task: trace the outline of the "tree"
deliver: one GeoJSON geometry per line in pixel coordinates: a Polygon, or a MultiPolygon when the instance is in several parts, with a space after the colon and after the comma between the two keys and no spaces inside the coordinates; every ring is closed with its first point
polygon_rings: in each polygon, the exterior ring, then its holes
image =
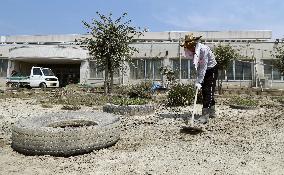
{"type": "Polygon", "coordinates": [[[131,20],[125,20],[127,13],[125,13],[120,17],[114,20],[111,13],[107,16],[103,15],[96,11],[98,18],[93,18],[91,23],[83,22],[84,26],[88,31],[87,33],[91,35],[91,37],[84,37],[78,41],[81,45],[89,50],[90,59],[95,60],[96,66],[99,71],[105,71],[104,89],[105,93],[111,93],[113,86],[113,80],[114,74],[116,70],[122,70],[124,65],[124,61],[130,61],[132,54],[139,51],[137,49],[128,45],[132,42],[135,35],[141,35],[142,33],[135,28],[130,26],[131,20]]]}
{"type": "Polygon", "coordinates": [[[271,53],[272,57],[277,58],[272,62],[274,63],[272,63],[275,68],[280,72],[281,72],[282,75],[284,75],[284,46],[283,44],[279,44],[274,48],[274,52],[271,53]]]}
{"type": "Polygon", "coordinates": [[[222,84],[225,71],[226,70],[227,70],[229,66],[232,62],[232,61],[236,59],[240,56],[237,51],[238,50],[233,49],[231,45],[227,44],[226,45],[218,44],[214,49],[213,51],[218,65],[218,69],[221,74],[219,74],[218,79],[218,91],[220,95],[222,92],[222,84]],[[221,78],[221,83],[220,81],[221,78]]]}
{"type": "Polygon", "coordinates": [[[163,76],[164,76],[165,74],[167,83],[166,87],[169,88],[169,84],[171,86],[176,83],[176,79],[174,71],[169,67],[165,66],[167,67],[162,67],[161,66],[160,71],[163,76]]]}

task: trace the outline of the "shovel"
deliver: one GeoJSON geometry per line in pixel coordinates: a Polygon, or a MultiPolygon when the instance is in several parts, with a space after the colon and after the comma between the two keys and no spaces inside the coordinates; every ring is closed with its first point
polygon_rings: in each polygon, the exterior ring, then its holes
{"type": "MultiPolygon", "coordinates": [[[[194,117],[196,110],[197,97],[198,93],[198,88],[196,88],[195,96],[194,100],[193,109],[192,113],[191,122],[189,126],[184,126],[182,127],[182,131],[188,133],[193,133],[198,134],[196,133],[202,132],[202,128],[196,127],[194,125],[194,117]]],[[[188,122],[188,119],[187,120],[188,122]]]]}

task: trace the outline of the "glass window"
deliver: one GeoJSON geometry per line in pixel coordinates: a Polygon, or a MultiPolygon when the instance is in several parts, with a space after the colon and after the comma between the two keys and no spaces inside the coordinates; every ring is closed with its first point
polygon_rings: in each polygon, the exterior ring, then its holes
{"type": "MultiPolygon", "coordinates": [[[[228,80],[252,80],[252,75],[253,63],[249,61],[241,60],[243,61],[236,60],[231,62],[233,63],[231,64],[230,64],[227,70],[227,76],[228,80]]],[[[223,79],[226,77],[222,77],[223,79]]]]}
{"type": "Polygon", "coordinates": [[[162,77],[160,70],[161,66],[162,66],[162,62],[161,59],[146,59],[145,62],[145,69],[146,67],[145,73],[146,79],[160,80],[162,77]]]}
{"type": "MultiPolygon", "coordinates": [[[[281,80],[281,73],[277,70],[275,70],[275,68],[272,70],[273,80],[281,80]]],[[[273,68],[273,67],[272,66],[272,68],[273,68]]]]}
{"type": "Polygon", "coordinates": [[[190,65],[190,69],[189,67],[190,73],[190,79],[196,79],[196,71],[195,67],[193,63],[193,62],[192,58],[190,61],[189,59],[190,65]]]}
{"type": "Polygon", "coordinates": [[[54,76],[54,74],[51,69],[47,68],[43,68],[45,69],[42,69],[44,75],[47,76],[54,76]]]}
{"type": "Polygon", "coordinates": [[[246,61],[235,61],[235,80],[251,80],[252,78],[252,68],[251,64],[253,63],[246,61]]]}
{"type": "Polygon", "coordinates": [[[246,62],[244,62],[242,63],[243,67],[243,80],[252,80],[252,77],[253,63],[248,61],[246,62]]]}
{"type": "Polygon", "coordinates": [[[103,78],[103,71],[99,71],[96,65],[95,61],[91,61],[89,62],[90,72],[90,78],[103,78]]]}
{"type": "Polygon", "coordinates": [[[162,77],[162,73],[161,75],[160,69],[162,66],[162,60],[160,59],[153,59],[155,60],[151,60],[152,64],[153,71],[152,75],[153,73],[153,79],[156,80],[160,80],[162,77]]]}
{"type": "Polygon", "coordinates": [[[152,79],[153,77],[154,68],[153,67],[152,60],[145,60],[146,62],[146,79],[152,79]]]}
{"type": "MultiPolygon", "coordinates": [[[[187,59],[181,59],[181,78],[184,79],[188,79],[189,77],[189,60],[187,59]]],[[[180,73],[180,60],[178,59],[173,59],[172,62],[172,67],[175,74],[176,79],[179,79],[180,73]]]]}
{"type": "Polygon", "coordinates": [[[230,80],[234,80],[234,61],[231,61],[233,62],[229,65],[226,74],[227,72],[227,79],[230,80]]]}
{"type": "Polygon", "coordinates": [[[133,61],[129,63],[130,67],[130,78],[133,79],[150,79],[159,80],[163,77],[162,76],[160,72],[160,69],[162,65],[162,60],[160,59],[134,59],[133,61]]]}
{"type": "Polygon", "coordinates": [[[243,78],[243,67],[242,62],[236,61],[235,62],[235,80],[242,80],[243,78]]]}
{"type": "Polygon", "coordinates": [[[264,68],[264,73],[265,77],[266,77],[270,80],[281,80],[281,74],[277,69],[273,68],[272,60],[263,60],[264,68]]]}
{"type": "Polygon", "coordinates": [[[33,75],[42,75],[42,72],[41,72],[40,68],[33,68],[33,75]]]}
{"type": "Polygon", "coordinates": [[[8,61],[7,59],[0,59],[0,77],[7,77],[7,73],[8,61]]]}
{"type": "Polygon", "coordinates": [[[144,78],[145,70],[145,61],[142,59],[136,59],[132,60],[129,64],[130,68],[130,78],[133,79],[144,79],[145,77],[144,78]]]}

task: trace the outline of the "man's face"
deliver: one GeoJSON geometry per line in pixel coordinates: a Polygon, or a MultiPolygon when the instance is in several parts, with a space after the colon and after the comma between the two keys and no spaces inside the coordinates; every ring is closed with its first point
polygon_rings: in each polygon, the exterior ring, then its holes
{"type": "Polygon", "coordinates": [[[189,42],[185,42],[184,47],[188,49],[189,51],[194,52],[195,52],[195,49],[196,43],[189,42]]]}
{"type": "Polygon", "coordinates": [[[190,51],[188,48],[184,47],[184,49],[185,57],[189,59],[193,59],[194,55],[194,51],[190,51]]]}

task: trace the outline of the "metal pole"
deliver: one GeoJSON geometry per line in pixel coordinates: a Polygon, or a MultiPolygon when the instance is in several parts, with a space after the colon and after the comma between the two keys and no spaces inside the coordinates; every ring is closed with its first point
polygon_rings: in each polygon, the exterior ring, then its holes
{"type": "Polygon", "coordinates": [[[179,81],[181,84],[181,46],[180,48],[181,40],[181,33],[179,33],[179,43],[178,47],[179,59],[179,81]]]}

